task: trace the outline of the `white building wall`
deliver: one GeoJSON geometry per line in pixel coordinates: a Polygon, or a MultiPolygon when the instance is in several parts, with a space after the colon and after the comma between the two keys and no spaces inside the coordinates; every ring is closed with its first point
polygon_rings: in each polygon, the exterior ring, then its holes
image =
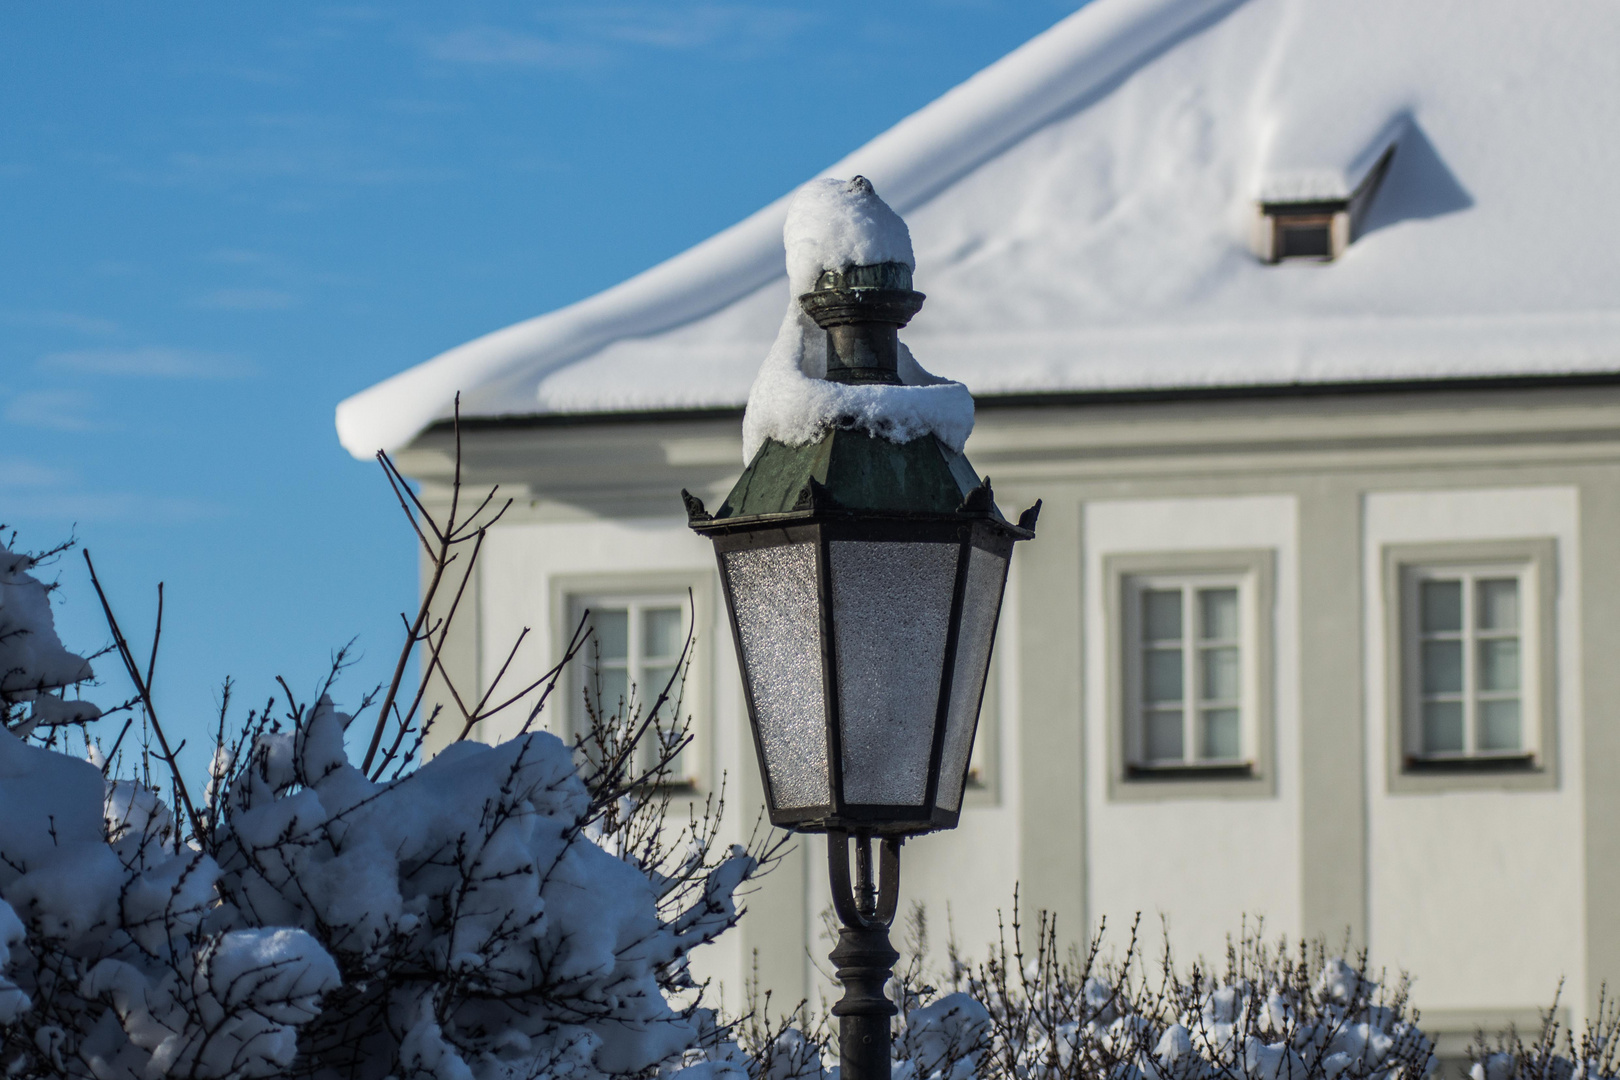
{"type": "Polygon", "coordinates": [[[1375,960],[1415,972],[1414,1002],[1425,1011],[1546,1007],[1564,979],[1562,1004],[1575,1018],[1585,1015],[1586,976],[1582,769],[1579,505],[1575,487],[1549,486],[1536,488],[1371,492],[1364,497],[1363,530],[1367,733],[1369,942],[1375,960]],[[1391,794],[1386,785],[1387,678],[1381,548],[1398,543],[1506,540],[1548,536],[1556,540],[1556,650],[1559,783],[1550,791],[1458,791],[1391,794]]]}
{"type": "Polygon", "coordinates": [[[1268,934],[1300,934],[1298,557],[1296,500],[1291,494],[1237,497],[1091,501],[1084,506],[1085,616],[1085,712],[1087,908],[1091,924],[1104,917],[1117,934],[1140,912],[1151,943],[1158,941],[1158,919],[1167,918],[1178,956],[1218,958],[1244,918],[1264,917],[1268,934]],[[1108,635],[1119,631],[1109,624],[1105,607],[1104,559],[1112,554],[1202,551],[1221,549],[1271,549],[1275,554],[1274,696],[1276,792],[1263,798],[1109,801],[1106,690],[1113,681],[1106,669],[1108,635]]]}

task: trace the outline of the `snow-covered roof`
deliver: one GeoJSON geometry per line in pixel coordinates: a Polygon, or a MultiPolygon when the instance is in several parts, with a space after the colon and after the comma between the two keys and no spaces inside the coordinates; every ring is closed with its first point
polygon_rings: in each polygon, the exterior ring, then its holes
{"type": "MultiPolygon", "coordinates": [[[[983,395],[1620,372],[1620,138],[1620,7],[1607,0],[1564,0],[1553,8],[1508,0],[1096,0],[827,169],[823,176],[865,175],[910,225],[925,307],[902,336],[924,366],[983,395]],[[1354,243],[1336,262],[1263,264],[1248,249],[1258,200],[1344,197],[1391,144],[1395,153],[1354,243]]],[[[459,346],[342,402],[336,419],[344,446],[359,456],[402,445],[449,411],[459,390],[465,415],[584,413],[741,406],[775,334],[788,296],[781,241],[787,195],[713,238],[601,294],[459,346]]]]}

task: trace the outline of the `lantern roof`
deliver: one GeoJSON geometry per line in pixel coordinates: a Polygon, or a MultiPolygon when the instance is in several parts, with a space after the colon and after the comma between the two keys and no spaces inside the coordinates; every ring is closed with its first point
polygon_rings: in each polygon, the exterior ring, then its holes
{"type": "Polygon", "coordinates": [[[859,431],[834,428],[818,440],[795,448],[773,440],[766,442],[715,514],[716,521],[809,510],[815,502],[832,500],[844,510],[888,514],[948,514],[957,512],[981,482],[963,454],[951,450],[932,435],[898,443],[859,431]]]}

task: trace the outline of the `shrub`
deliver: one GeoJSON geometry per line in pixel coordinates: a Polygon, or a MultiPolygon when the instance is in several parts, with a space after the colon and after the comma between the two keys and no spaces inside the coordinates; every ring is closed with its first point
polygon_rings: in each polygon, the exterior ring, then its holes
{"type": "Polygon", "coordinates": [[[1579,1034],[1558,1019],[1562,986],[1550,1006],[1543,1014],[1540,1028],[1527,1043],[1515,1029],[1488,1037],[1481,1031],[1470,1050],[1472,1080],[1611,1080],[1620,1075],[1620,1004],[1609,998],[1605,988],[1600,994],[1594,1016],[1588,1018],[1579,1034]]]}
{"type": "MultiPolygon", "coordinates": [[[[1027,950],[1015,896],[1011,924],[983,962],[967,962],[952,943],[943,974],[928,971],[927,921],[920,908],[913,910],[904,951],[908,956],[889,988],[900,1011],[892,1050],[895,1080],[1416,1080],[1434,1066],[1433,1047],[1408,1008],[1405,976],[1386,986],[1368,970],[1365,954],[1352,961],[1330,953],[1324,942],[1268,943],[1259,924],[1245,924],[1220,966],[1177,964],[1167,942],[1154,972],[1142,961],[1135,924],[1121,956],[1104,954],[1105,926],[1098,929],[1085,951],[1060,949],[1053,920],[1040,916],[1032,953],[1027,950]]],[[[802,1013],[772,1029],[756,1024],[741,1040],[750,1076],[763,1077],[782,1064],[818,1058],[797,1049],[808,1041],[828,1055],[833,1021],[826,1016],[807,1024],[802,1013]]],[[[817,1061],[786,1075],[821,1078],[829,1075],[817,1061]]]]}
{"type": "MultiPolygon", "coordinates": [[[[686,1049],[721,1036],[686,968],[690,953],[737,922],[739,889],[781,855],[781,838],[728,848],[717,842],[723,797],[681,822],[669,815],[668,765],[685,741],[684,726],[655,723],[679,709],[680,672],[649,702],[593,703],[593,728],[571,747],[549,733],[529,733],[563,665],[507,694],[497,686],[475,701],[451,687],[460,738],[429,762],[414,766],[428,727],[443,719],[401,686],[412,649],[432,673],[481,543],[500,511],[491,497],[463,516],[458,485],[447,522],[437,523],[383,459],[436,571],[371,725],[362,762],[349,759],[344,736],[356,718],[339,710],[328,692],[346,662],[341,651],[313,705],[294,699],[251,711],[231,735],[227,682],[207,787],[194,799],[152,702],[152,665],[138,663],[90,566],[134,698],[108,715],[131,712],[105,754],[84,728],[99,713],[67,696],[92,677],[90,663],[61,647],[35,557],[0,548],[0,1000],[0,1071],[9,1076],[216,1078],[290,1076],[345,1080],[635,1076],[678,1069],[686,1049]],[[478,722],[522,700],[534,702],[519,736],[496,747],[462,741],[478,722]],[[88,762],[63,752],[72,726],[83,733],[88,762]],[[632,748],[647,739],[660,749],[650,767],[632,748]],[[136,721],[142,733],[138,752],[119,752],[136,721]]],[[[587,642],[577,631],[564,663],[587,642]]]]}

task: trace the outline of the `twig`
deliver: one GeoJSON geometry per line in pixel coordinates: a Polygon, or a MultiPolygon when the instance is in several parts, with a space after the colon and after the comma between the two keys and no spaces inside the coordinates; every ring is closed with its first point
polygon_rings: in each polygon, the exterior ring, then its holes
{"type": "Polygon", "coordinates": [[[176,797],[181,804],[198,840],[204,836],[201,819],[192,801],[179,768],[178,763],[156,715],[150,694],[149,683],[145,680],[116,619],[95,570],[89,549],[84,549],[83,553],[92,582],[114,638],[114,642],[127,671],[139,694],[153,731],[159,742],[162,756],[170,771],[176,797]]]}

